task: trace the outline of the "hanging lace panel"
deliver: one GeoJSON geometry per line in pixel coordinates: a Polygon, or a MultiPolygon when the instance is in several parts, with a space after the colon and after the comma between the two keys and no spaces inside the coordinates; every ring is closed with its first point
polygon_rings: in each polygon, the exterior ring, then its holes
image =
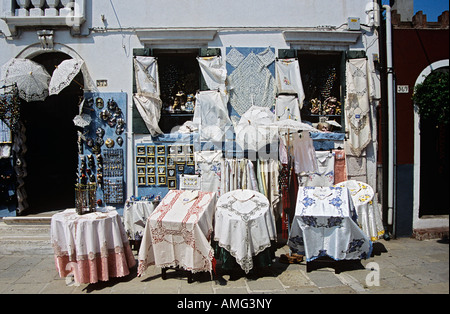
{"type": "Polygon", "coordinates": [[[268,67],[276,59],[272,49],[268,48],[257,54],[253,52],[259,50],[256,48],[251,50],[247,56],[233,47],[227,54],[227,62],[235,68],[228,77],[230,92],[230,103],[239,116],[243,114],[253,105],[264,107],[270,107],[274,104],[275,90],[274,78],[268,67]]]}

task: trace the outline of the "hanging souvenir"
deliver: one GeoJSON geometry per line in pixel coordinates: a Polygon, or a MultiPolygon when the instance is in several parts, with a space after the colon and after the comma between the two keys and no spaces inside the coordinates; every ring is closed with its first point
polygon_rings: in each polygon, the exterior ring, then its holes
{"type": "Polygon", "coordinates": [[[106,147],[111,148],[115,147],[114,146],[114,140],[110,138],[108,138],[105,142],[106,147]]]}
{"type": "Polygon", "coordinates": [[[99,109],[103,109],[104,105],[104,102],[102,98],[98,97],[96,100],[96,107],[99,109]]]}
{"type": "Polygon", "coordinates": [[[103,128],[99,127],[98,129],[97,127],[96,134],[97,136],[103,138],[104,134],[105,134],[105,130],[103,128]]]}
{"type": "Polygon", "coordinates": [[[123,139],[120,135],[116,140],[117,144],[120,146],[124,145],[123,144],[123,139]]]}

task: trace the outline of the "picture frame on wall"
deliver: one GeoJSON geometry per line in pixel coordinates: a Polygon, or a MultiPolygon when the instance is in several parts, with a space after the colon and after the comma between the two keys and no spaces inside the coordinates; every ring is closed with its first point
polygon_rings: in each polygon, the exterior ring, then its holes
{"type": "Polygon", "coordinates": [[[143,186],[146,185],[146,177],[144,176],[138,176],[137,178],[138,184],[139,186],[143,186]]]}
{"type": "Polygon", "coordinates": [[[137,156],[136,159],[136,165],[145,165],[146,163],[146,158],[142,156],[137,156]]]}
{"type": "Polygon", "coordinates": [[[158,176],[158,185],[166,185],[166,177],[165,175],[162,175],[158,176]]]}
{"type": "Polygon", "coordinates": [[[148,146],[147,147],[147,155],[150,156],[154,156],[155,154],[155,145],[150,145],[148,146]]]}
{"type": "Polygon", "coordinates": [[[140,145],[136,147],[136,151],[137,155],[144,155],[146,154],[146,150],[145,146],[140,146],[140,145]]]}
{"type": "Polygon", "coordinates": [[[156,176],[152,175],[150,176],[148,176],[147,179],[148,181],[148,185],[156,185],[156,176]]]}
{"type": "Polygon", "coordinates": [[[171,190],[173,190],[177,188],[176,179],[170,179],[169,177],[168,182],[168,188],[171,190]]]}
{"type": "Polygon", "coordinates": [[[157,151],[157,155],[165,155],[166,148],[165,145],[157,145],[156,149],[157,151]]]}

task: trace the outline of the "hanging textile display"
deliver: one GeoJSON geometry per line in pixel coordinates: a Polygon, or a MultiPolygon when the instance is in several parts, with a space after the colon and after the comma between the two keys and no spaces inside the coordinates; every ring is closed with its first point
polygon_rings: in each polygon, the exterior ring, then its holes
{"type": "Polygon", "coordinates": [[[197,57],[201,72],[206,83],[209,89],[214,90],[218,90],[224,92],[226,91],[225,82],[227,74],[225,63],[223,61],[221,56],[214,56],[210,57],[197,57]]]}
{"type": "Polygon", "coordinates": [[[208,192],[216,192],[219,197],[224,189],[222,177],[222,172],[224,168],[224,161],[222,155],[222,151],[200,151],[194,152],[195,168],[196,174],[200,175],[201,181],[202,190],[208,192]]]}
{"type": "Polygon", "coordinates": [[[219,91],[215,90],[209,91],[201,91],[196,94],[196,109],[194,113],[193,121],[200,126],[200,132],[201,140],[217,142],[222,141],[224,133],[228,126],[233,125],[228,115],[226,104],[223,97],[219,91]]]}
{"type": "Polygon", "coordinates": [[[141,56],[136,56],[133,61],[134,61],[135,78],[136,84],[137,94],[132,97],[139,112],[151,135],[155,136],[163,133],[158,125],[161,114],[162,102],[160,98],[160,90],[158,74],[158,65],[155,57],[141,56]]]}
{"type": "Polygon", "coordinates": [[[240,117],[253,105],[264,107],[271,107],[274,101],[275,91],[274,77],[268,68],[275,60],[275,55],[272,48],[268,47],[261,52],[261,48],[238,48],[232,47],[227,49],[227,53],[226,57],[227,63],[232,67],[228,77],[230,93],[230,104],[240,117]]]}
{"type": "Polygon", "coordinates": [[[155,98],[148,96],[137,94],[133,96],[134,102],[151,135],[155,136],[163,133],[160,128],[158,124],[160,119],[161,113],[162,102],[159,98],[155,98]]]}
{"type": "Polygon", "coordinates": [[[290,119],[298,121],[301,121],[300,108],[301,108],[298,97],[294,95],[277,95],[275,103],[275,114],[277,120],[283,120],[290,119]]]}
{"type": "Polygon", "coordinates": [[[363,151],[372,139],[371,135],[370,120],[370,105],[374,90],[373,82],[371,76],[367,59],[363,58],[359,59],[348,59],[346,68],[347,88],[347,93],[345,105],[345,117],[349,132],[349,143],[351,152],[356,156],[360,156],[363,151]]]}
{"type": "Polygon", "coordinates": [[[136,56],[134,59],[134,68],[135,72],[136,86],[138,94],[141,94],[153,97],[159,99],[160,95],[160,91],[158,71],[158,66],[157,61],[155,57],[143,56],[136,56]]]}
{"type": "Polygon", "coordinates": [[[290,59],[277,59],[275,63],[276,73],[276,85],[278,93],[282,93],[297,94],[300,108],[302,108],[305,97],[301,76],[299,64],[297,59],[292,58],[290,59]]]}
{"type": "Polygon", "coordinates": [[[318,170],[314,172],[309,173],[306,179],[304,186],[315,187],[313,186],[325,187],[329,187],[334,185],[334,153],[327,151],[316,151],[318,170]]]}

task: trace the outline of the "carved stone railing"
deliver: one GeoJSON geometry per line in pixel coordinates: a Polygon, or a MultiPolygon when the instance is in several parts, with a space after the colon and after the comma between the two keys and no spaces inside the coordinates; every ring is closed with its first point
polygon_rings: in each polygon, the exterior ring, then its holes
{"type": "Polygon", "coordinates": [[[85,21],[85,12],[86,0],[3,0],[3,7],[4,9],[0,18],[5,21],[8,26],[12,36],[17,35],[17,28],[24,27],[62,27],[66,26],[72,29],[73,33],[79,34],[81,26],[85,21]]]}

